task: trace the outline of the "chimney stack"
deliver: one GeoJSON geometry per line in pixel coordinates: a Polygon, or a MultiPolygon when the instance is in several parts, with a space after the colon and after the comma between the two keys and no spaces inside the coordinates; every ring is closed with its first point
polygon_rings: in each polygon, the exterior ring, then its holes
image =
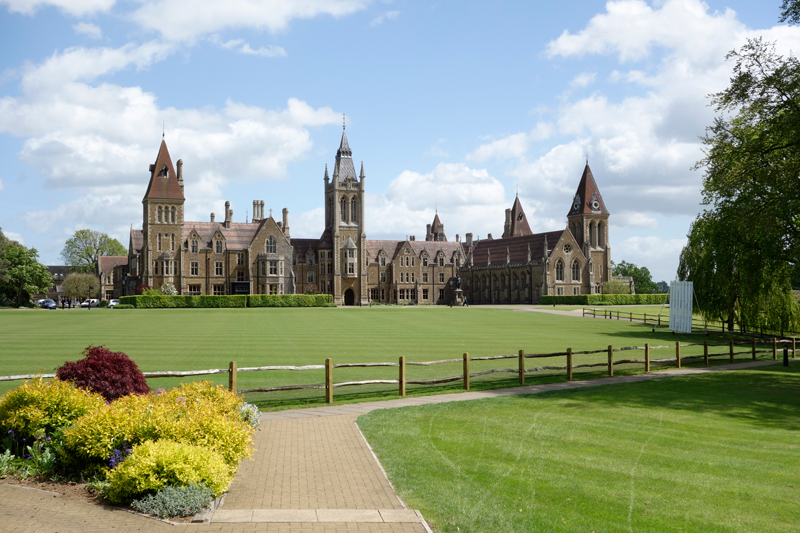
{"type": "Polygon", "coordinates": [[[180,158],[177,162],[177,179],[180,186],[182,192],[183,192],[184,186],[183,178],[182,174],[183,166],[183,162],[180,158]]]}
{"type": "Polygon", "coordinates": [[[215,222],[215,213],[212,212],[210,215],[210,222],[213,223],[215,222]]]}
{"type": "Polygon", "coordinates": [[[490,232],[487,237],[488,240],[493,240],[492,234],[490,232]]]}
{"type": "Polygon", "coordinates": [[[456,242],[460,244],[460,235],[458,234],[456,234],[456,242]]]}
{"type": "Polygon", "coordinates": [[[257,224],[260,220],[259,219],[259,204],[257,200],[253,200],[253,209],[252,222],[257,224]]]}
{"type": "Polygon", "coordinates": [[[230,201],[226,201],[225,204],[225,218],[224,225],[226,228],[230,228],[231,226],[233,212],[230,208],[230,201]]]}
{"type": "Polygon", "coordinates": [[[431,224],[427,224],[426,229],[426,241],[432,241],[433,239],[431,233],[431,224]]]}
{"type": "Polygon", "coordinates": [[[473,234],[471,233],[467,233],[466,236],[466,246],[469,248],[471,248],[473,243],[473,234]]]}
{"type": "Polygon", "coordinates": [[[289,212],[288,208],[282,208],[282,229],[286,237],[288,238],[290,237],[289,224],[289,212]]]}
{"type": "Polygon", "coordinates": [[[511,237],[512,230],[511,209],[509,208],[505,210],[505,222],[504,229],[503,238],[511,237]]]}

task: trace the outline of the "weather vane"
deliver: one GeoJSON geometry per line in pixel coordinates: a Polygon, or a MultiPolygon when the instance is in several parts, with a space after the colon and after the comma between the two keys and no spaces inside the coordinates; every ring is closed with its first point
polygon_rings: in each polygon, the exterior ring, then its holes
{"type": "Polygon", "coordinates": [[[343,132],[346,128],[345,119],[345,115],[343,112],[343,132]]]}

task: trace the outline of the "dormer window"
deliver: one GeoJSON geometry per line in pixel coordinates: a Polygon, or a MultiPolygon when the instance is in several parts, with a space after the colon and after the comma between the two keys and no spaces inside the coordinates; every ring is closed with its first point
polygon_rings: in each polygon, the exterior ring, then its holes
{"type": "Polygon", "coordinates": [[[427,256],[423,256],[423,260],[422,258],[423,263],[423,267],[427,267],[428,265],[428,258],[427,256]]]}
{"type": "Polygon", "coordinates": [[[386,266],[386,258],[384,254],[382,253],[380,257],[380,266],[386,266]]]}
{"type": "Polygon", "coordinates": [[[168,176],[168,168],[166,164],[164,164],[161,170],[160,174],[162,178],[167,178],[168,176]]]}
{"type": "Polygon", "coordinates": [[[444,266],[444,256],[439,255],[439,266],[442,267],[444,266]]]}
{"type": "Polygon", "coordinates": [[[309,266],[313,266],[314,263],[313,256],[310,252],[307,258],[307,265],[309,266]]]}
{"type": "Polygon", "coordinates": [[[191,252],[193,253],[197,253],[198,251],[198,241],[195,239],[194,238],[191,242],[191,252]]]}
{"type": "Polygon", "coordinates": [[[216,253],[221,254],[223,251],[223,245],[222,240],[216,240],[215,247],[215,249],[216,253]]]}

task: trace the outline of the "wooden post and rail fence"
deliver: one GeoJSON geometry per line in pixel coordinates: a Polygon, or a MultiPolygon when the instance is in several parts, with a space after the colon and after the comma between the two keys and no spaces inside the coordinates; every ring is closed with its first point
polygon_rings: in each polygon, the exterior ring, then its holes
{"type": "MultiPolygon", "coordinates": [[[[514,355],[489,356],[472,358],[465,352],[462,358],[419,362],[406,360],[405,356],[399,357],[398,363],[385,362],[369,363],[346,363],[334,364],[332,358],[325,359],[324,365],[286,366],[270,366],[239,368],[236,361],[230,361],[228,368],[190,371],[172,371],[144,372],[145,378],[188,377],[228,373],[228,389],[241,394],[260,392],[264,393],[304,389],[325,389],[325,401],[331,405],[334,400],[334,389],[340,387],[385,384],[397,385],[400,397],[406,396],[406,385],[434,385],[462,381],[464,390],[470,390],[470,379],[494,373],[518,373],[519,385],[524,385],[526,374],[544,371],[565,372],[568,381],[572,381],[574,369],[605,367],[608,376],[614,376],[614,365],[630,364],[643,365],[644,372],[650,372],[652,363],[673,363],[680,369],[683,361],[702,358],[705,366],[709,366],[709,357],[727,356],[732,364],[736,355],[751,355],[752,360],[757,360],[757,354],[771,354],[773,360],[777,360],[778,340],[774,338],[766,344],[766,349],[758,349],[756,339],[736,343],[732,338],[728,343],[710,344],[706,340],[702,343],[683,344],[676,342],[674,346],[674,357],[651,360],[651,349],[673,349],[671,345],[651,346],[648,342],[644,346],[614,347],[610,345],[601,350],[573,351],[571,347],[562,352],[535,354],[520,350],[514,355]],[[289,385],[238,390],[237,377],[240,372],[264,372],[285,370],[296,371],[324,370],[325,380],[323,384],[289,385]],[[398,380],[367,380],[334,383],[334,369],[356,367],[398,367],[398,380]],[[463,371],[461,375],[432,379],[407,379],[406,366],[426,366],[458,363],[462,363],[463,371]],[[479,372],[470,372],[470,362],[509,359],[518,358],[517,368],[494,368],[479,372]],[[526,367],[526,359],[538,359],[563,357],[567,366],[526,367]],[[607,353],[607,362],[595,362],[575,365],[573,357],[607,353]],[[644,359],[614,359],[614,351],[643,351],[644,359]],[[703,355],[682,356],[681,348],[703,346],[703,355]],[[727,349],[718,353],[710,353],[709,348],[726,347],[727,349]],[[749,349],[735,352],[737,346],[745,346],[749,349]]],[[[56,374],[30,374],[28,375],[0,376],[0,381],[10,381],[37,378],[54,378],[56,374]]],[[[796,358],[796,338],[781,341],[787,348],[791,346],[792,358],[796,358]]]]}

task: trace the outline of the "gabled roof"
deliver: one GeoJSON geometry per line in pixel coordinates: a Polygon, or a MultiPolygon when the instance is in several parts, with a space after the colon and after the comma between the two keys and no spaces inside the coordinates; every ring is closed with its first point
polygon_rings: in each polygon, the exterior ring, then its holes
{"type": "Polygon", "coordinates": [[[184,228],[183,239],[187,240],[190,236],[193,230],[199,235],[201,242],[201,246],[207,247],[218,231],[224,236],[226,250],[245,250],[249,247],[262,223],[231,223],[231,228],[226,228],[223,223],[213,222],[186,222],[184,228]]]}
{"type": "Polygon", "coordinates": [[[565,230],[559,230],[550,232],[491,240],[485,239],[477,242],[474,246],[472,257],[473,266],[482,266],[487,264],[489,255],[493,264],[504,264],[509,253],[511,263],[527,262],[528,257],[528,250],[530,246],[531,260],[537,260],[542,258],[545,238],[550,246],[555,246],[565,230]]]}
{"type": "Polygon", "coordinates": [[[143,236],[143,231],[139,229],[131,229],[130,234],[130,241],[132,249],[131,251],[135,254],[141,253],[144,241],[143,236]]]}
{"type": "Polygon", "coordinates": [[[610,215],[605,206],[597,185],[587,162],[571,206],[568,215],[585,214],[597,214],[610,215]],[[597,201],[596,209],[593,209],[593,201],[597,201]]]}
{"type": "Polygon", "coordinates": [[[151,175],[147,190],[144,197],[146,199],[159,199],[186,200],[177,178],[165,141],[162,138],[162,142],[155,163],[150,166],[151,175]]]}
{"type": "Polygon", "coordinates": [[[116,266],[124,266],[128,264],[128,256],[98,256],[98,270],[101,275],[111,270],[116,266]]]}
{"type": "Polygon", "coordinates": [[[343,133],[339,148],[336,155],[336,160],[334,170],[334,178],[341,182],[348,180],[346,179],[356,180],[357,176],[352,159],[352,152],[350,149],[347,139],[346,133],[343,130],[343,133]]]}
{"type": "Polygon", "coordinates": [[[518,196],[517,195],[511,210],[511,233],[503,237],[514,237],[528,235],[532,235],[533,233],[530,228],[525,214],[518,196]]]}

